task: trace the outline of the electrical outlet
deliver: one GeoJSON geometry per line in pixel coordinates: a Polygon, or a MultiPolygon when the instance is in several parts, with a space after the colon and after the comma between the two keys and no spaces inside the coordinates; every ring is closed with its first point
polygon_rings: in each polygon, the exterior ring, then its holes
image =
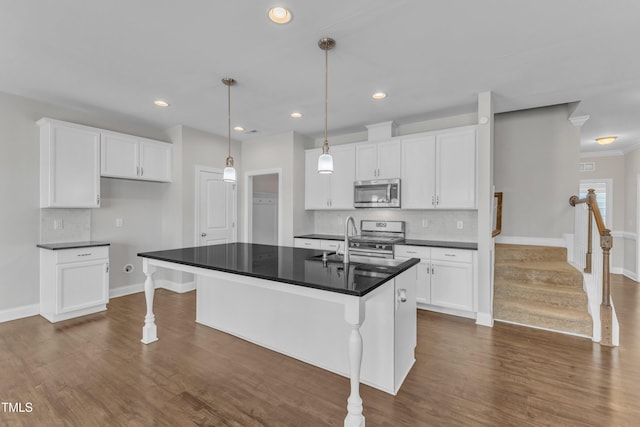
{"type": "Polygon", "coordinates": [[[53,225],[55,230],[59,230],[64,228],[64,223],[62,219],[54,219],[53,221],[53,225]]]}
{"type": "Polygon", "coordinates": [[[457,222],[457,229],[463,229],[463,221],[459,220],[457,222]]]}
{"type": "Polygon", "coordinates": [[[123,227],[123,219],[121,218],[116,218],[115,222],[115,226],[118,227],[118,228],[123,227]]]}
{"type": "Polygon", "coordinates": [[[423,228],[427,228],[428,226],[428,220],[427,218],[423,218],[422,221],[422,226],[423,228]]]}

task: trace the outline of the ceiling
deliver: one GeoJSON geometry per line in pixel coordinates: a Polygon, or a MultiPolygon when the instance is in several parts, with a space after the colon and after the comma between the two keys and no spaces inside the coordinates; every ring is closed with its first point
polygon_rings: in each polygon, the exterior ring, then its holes
{"type": "Polygon", "coordinates": [[[640,3],[636,0],[539,0],[534,2],[449,0],[440,2],[420,0],[226,1],[113,0],[105,1],[67,0],[0,0],[0,91],[115,117],[125,116],[143,125],[164,129],[180,124],[227,136],[227,89],[220,80],[226,76],[235,78],[238,84],[232,88],[232,123],[257,132],[233,133],[234,141],[292,130],[318,138],[324,131],[324,54],[316,42],[325,35],[336,39],[337,47],[329,52],[329,136],[364,130],[365,125],[392,120],[400,124],[476,111],[478,92],[493,91],[496,113],[576,101],[574,116],[591,116],[582,129],[581,151],[628,150],[640,143],[640,56],[636,51],[640,37],[640,3]],[[277,25],[267,20],[267,8],[277,4],[290,7],[294,19],[287,25],[277,25]],[[620,137],[609,147],[597,146],[593,138],[611,134],[620,137]],[[369,95],[380,90],[389,94],[385,100],[373,101],[369,95]],[[162,98],[172,105],[162,110],[151,102],[162,98]],[[288,117],[293,110],[305,114],[300,120],[288,117]]]}

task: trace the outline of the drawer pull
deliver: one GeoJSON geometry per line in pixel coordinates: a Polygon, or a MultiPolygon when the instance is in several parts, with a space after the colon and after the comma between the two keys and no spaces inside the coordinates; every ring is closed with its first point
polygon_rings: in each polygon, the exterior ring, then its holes
{"type": "Polygon", "coordinates": [[[448,253],[444,254],[445,256],[450,257],[456,257],[456,256],[455,254],[451,254],[448,253]]]}
{"type": "Polygon", "coordinates": [[[90,256],[93,254],[91,253],[82,253],[84,254],[79,254],[76,256],[81,257],[90,256]]]}
{"type": "Polygon", "coordinates": [[[416,254],[418,252],[414,251],[408,251],[407,249],[406,253],[416,254]]]}

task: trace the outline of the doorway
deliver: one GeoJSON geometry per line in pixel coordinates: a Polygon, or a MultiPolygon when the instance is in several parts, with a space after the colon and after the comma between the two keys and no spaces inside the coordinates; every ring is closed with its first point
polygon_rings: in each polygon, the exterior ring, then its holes
{"type": "Polygon", "coordinates": [[[246,177],[247,189],[245,202],[246,206],[245,228],[248,242],[257,244],[280,245],[282,241],[282,214],[282,192],[281,169],[272,169],[247,172],[246,177]]]}
{"type": "Polygon", "coordinates": [[[195,235],[195,245],[200,246],[229,243],[237,241],[236,214],[236,185],[222,181],[223,170],[201,166],[196,166],[195,176],[196,186],[194,197],[195,201],[195,219],[194,223],[195,235]]]}

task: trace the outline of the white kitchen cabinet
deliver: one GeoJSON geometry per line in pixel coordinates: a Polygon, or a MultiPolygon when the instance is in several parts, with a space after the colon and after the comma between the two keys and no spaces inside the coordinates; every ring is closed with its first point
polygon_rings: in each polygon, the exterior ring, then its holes
{"type": "Polygon", "coordinates": [[[420,308],[471,317],[476,310],[476,283],[474,275],[476,262],[475,251],[471,250],[401,245],[395,245],[395,259],[421,258],[417,273],[416,299],[420,308]]]}
{"type": "Polygon", "coordinates": [[[168,182],[172,181],[172,144],[114,132],[102,131],[101,136],[101,176],[108,177],[141,180],[168,182]]]}
{"type": "Polygon", "coordinates": [[[80,125],[44,118],[37,122],[40,127],[40,208],[96,208],[100,206],[100,134],[98,130],[80,125]]]}
{"type": "Polygon", "coordinates": [[[40,314],[52,323],[105,310],[109,299],[109,257],[108,246],[76,248],[53,250],[40,248],[40,314]]]}
{"type": "Polygon", "coordinates": [[[354,144],[331,146],[330,151],[333,157],[334,169],[333,174],[318,174],[317,169],[317,162],[322,149],[305,150],[305,210],[324,210],[333,209],[338,210],[353,209],[353,182],[355,178],[355,148],[354,144]]]}
{"type": "Polygon", "coordinates": [[[393,140],[381,142],[364,142],[356,144],[356,180],[392,179],[401,177],[401,144],[399,140],[393,140]]]}
{"type": "Polygon", "coordinates": [[[436,132],[404,138],[402,140],[402,207],[408,209],[476,209],[476,139],[475,126],[436,132]]]}

